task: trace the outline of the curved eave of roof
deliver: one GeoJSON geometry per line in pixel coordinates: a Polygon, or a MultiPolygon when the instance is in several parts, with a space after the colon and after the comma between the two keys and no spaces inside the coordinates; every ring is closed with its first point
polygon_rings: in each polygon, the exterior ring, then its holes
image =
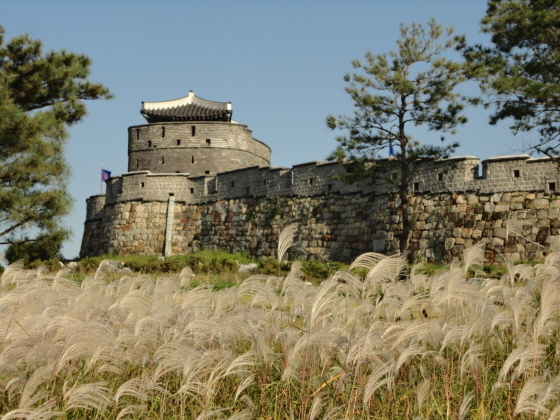
{"type": "Polygon", "coordinates": [[[218,109],[191,104],[186,104],[188,105],[176,106],[171,108],[153,109],[148,110],[144,109],[140,113],[150,122],[177,121],[231,121],[232,110],[218,109]]]}
{"type": "Polygon", "coordinates": [[[195,105],[215,109],[227,110],[232,111],[231,102],[215,102],[200,98],[195,95],[193,91],[190,91],[188,95],[182,98],[177,99],[168,101],[152,102],[142,102],[142,110],[148,110],[161,109],[172,108],[180,106],[192,104],[195,105]]]}
{"type": "Polygon", "coordinates": [[[230,122],[232,113],[231,102],[213,102],[195,96],[191,90],[187,96],[179,99],[169,101],[157,102],[142,102],[142,108],[141,113],[149,123],[157,122],[176,121],[223,121],[230,122]]]}

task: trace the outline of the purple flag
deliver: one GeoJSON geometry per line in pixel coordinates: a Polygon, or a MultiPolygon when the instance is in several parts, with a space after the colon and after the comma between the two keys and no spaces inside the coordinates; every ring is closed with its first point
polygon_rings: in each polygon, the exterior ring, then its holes
{"type": "Polygon", "coordinates": [[[101,172],[101,177],[102,181],[108,182],[106,181],[111,178],[111,172],[107,170],[102,169],[101,172]]]}

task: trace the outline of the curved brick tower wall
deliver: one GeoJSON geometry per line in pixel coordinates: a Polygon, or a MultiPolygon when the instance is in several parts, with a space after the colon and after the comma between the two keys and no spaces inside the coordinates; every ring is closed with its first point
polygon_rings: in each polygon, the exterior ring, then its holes
{"type": "Polygon", "coordinates": [[[271,149],[263,143],[253,138],[247,126],[232,122],[169,122],[155,123],[128,127],[128,172],[149,170],[154,173],[187,173],[193,176],[204,175],[214,175],[220,172],[229,171],[254,166],[269,166],[271,149]]]}

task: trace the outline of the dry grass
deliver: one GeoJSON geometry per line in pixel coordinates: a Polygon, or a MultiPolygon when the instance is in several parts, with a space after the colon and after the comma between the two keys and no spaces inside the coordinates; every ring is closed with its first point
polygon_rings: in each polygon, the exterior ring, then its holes
{"type": "Polygon", "coordinates": [[[401,280],[406,264],[401,258],[365,253],[347,270],[340,271],[316,287],[302,280],[301,263],[295,263],[287,277],[255,275],[221,291],[196,282],[190,270],[156,279],[136,274],[108,282],[102,270],[78,283],[70,280],[65,270],[53,275],[12,265],[3,273],[0,294],[0,410],[4,419],[308,419],[498,419],[560,418],[560,316],[560,259],[553,254],[542,264],[533,266],[510,266],[502,278],[470,283],[464,279],[469,266],[481,264],[481,249],[469,249],[462,263],[429,276],[413,268],[408,280],[401,280]],[[363,281],[349,270],[363,266],[369,272],[363,281]]]}

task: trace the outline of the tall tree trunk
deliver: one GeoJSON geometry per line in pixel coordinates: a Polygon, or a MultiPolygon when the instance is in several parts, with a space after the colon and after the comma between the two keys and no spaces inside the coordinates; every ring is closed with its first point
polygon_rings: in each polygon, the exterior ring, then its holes
{"type": "Polygon", "coordinates": [[[408,196],[408,190],[407,186],[401,185],[399,188],[400,206],[402,221],[402,229],[401,234],[399,240],[399,246],[400,252],[403,257],[407,259],[409,258],[408,241],[409,234],[411,229],[411,224],[408,212],[409,203],[408,196]]]}

